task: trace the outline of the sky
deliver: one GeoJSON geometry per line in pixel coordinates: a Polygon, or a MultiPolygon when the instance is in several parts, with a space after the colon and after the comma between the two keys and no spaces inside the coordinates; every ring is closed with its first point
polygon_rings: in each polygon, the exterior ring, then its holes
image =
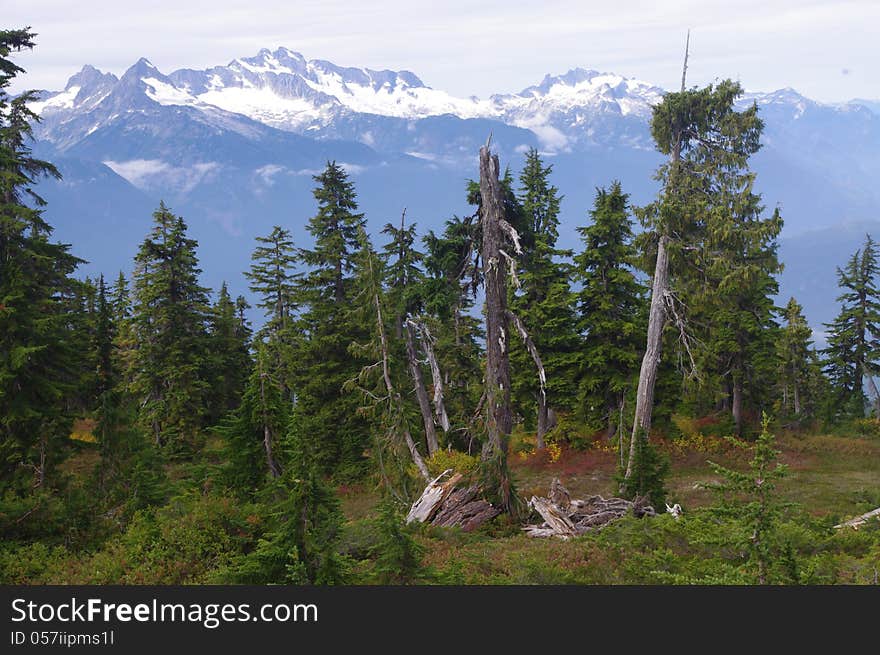
{"type": "Polygon", "coordinates": [[[327,59],[337,65],[413,71],[428,85],[461,96],[516,92],[541,81],[545,74],[560,74],[578,66],[635,77],[671,90],[680,85],[685,33],[692,30],[688,83],[700,85],[724,78],[738,79],[749,91],[769,91],[789,86],[818,101],[837,102],[857,98],[880,99],[880,0],[825,1],[805,0],[502,0],[436,0],[432,3],[415,0],[251,0],[192,0],[114,1],[2,0],[0,30],[28,26],[38,33],[36,50],[16,55],[16,61],[28,71],[12,89],[14,93],[27,88],[58,90],[86,63],[118,75],[143,55],[165,73],[181,68],[204,68],[258,53],[261,48],[287,47],[311,59],[327,59]]]}

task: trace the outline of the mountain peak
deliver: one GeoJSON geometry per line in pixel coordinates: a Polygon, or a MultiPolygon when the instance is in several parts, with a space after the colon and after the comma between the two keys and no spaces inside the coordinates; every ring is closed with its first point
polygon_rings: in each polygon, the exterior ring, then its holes
{"type": "Polygon", "coordinates": [[[85,64],[79,72],[70,77],[64,90],[69,90],[73,87],[78,87],[88,89],[104,83],[115,83],[119,79],[111,73],[104,73],[91,65],[85,64]]]}

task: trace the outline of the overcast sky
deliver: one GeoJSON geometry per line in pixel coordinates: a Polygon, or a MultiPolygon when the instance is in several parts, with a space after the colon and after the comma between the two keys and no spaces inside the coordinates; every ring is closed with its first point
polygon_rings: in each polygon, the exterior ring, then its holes
{"type": "Polygon", "coordinates": [[[880,0],[825,1],[805,0],[521,0],[437,0],[433,3],[410,0],[296,0],[245,2],[238,0],[157,0],[148,2],[27,0],[1,0],[0,29],[30,26],[39,34],[37,50],[16,57],[29,73],[12,89],[34,88],[59,89],[86,62],[118,75],[143,55],[166,73],[181,67],[203,68],[254,54],[262,47],[286,46],[311,59],[326,59],[340,65],[411,70],[428,85],[459,95],[487,96],[492,93],[515,92],[540,81],[546,73],[559,74],[578,66],[640,78],[668,89],[678,87],[686,28],[692,28],[689,83],[700,84],[724,77],[739,79],[748,90],[766,91],[788,86],[823,102],[880,97],[880,0]]]}

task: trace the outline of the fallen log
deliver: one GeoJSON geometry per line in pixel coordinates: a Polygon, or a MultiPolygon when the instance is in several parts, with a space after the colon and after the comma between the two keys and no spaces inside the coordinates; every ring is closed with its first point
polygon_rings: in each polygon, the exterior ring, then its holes
{"type": "Polygon", "coordinates": [[[565,539],[598,529],[629,514],[640,517],[657,515],[654,508],[649,505],[646,498],[640,497],[632,501],[621,498],[605,498],[600,495],[594,495],[584,499],[571,499],[570,494],[557,478],[551,484],[549,498],[532,497],[528,505],[544,518],[544,524],[524,526],[523,530],[531,537],[547,537],[552,536],[565,539]]]}
{"type": "Polygon", "coordinates": [[[575,525],[563,509],[553,503],[550,499],[533,496],[529,502],[529,506],[539,513],[544,520],[546,525],[553,530],[555,534],[564,537],[569,537],[577,535],[575,525]]]}
{"type": "Polygon", "coordinates": [[[846,527],[850,527],[854,529],[857,529],[868,522],[872,518],[877,517],[880,521],[880,507],[875,509],[840,524],[834,526],[834,528],[839,529],[846,527]]]}

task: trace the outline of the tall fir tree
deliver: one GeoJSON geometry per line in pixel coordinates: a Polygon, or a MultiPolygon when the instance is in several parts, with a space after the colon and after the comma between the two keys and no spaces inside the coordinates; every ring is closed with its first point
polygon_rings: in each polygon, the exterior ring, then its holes
{"type": "Polygon", "coordinates": [[[605,428],[608,438],[618,430],[626,396],[634,386],[645,332],[645,290],[635,277],[633,270],[636,258],[627,194],[623,193],[619,182],[614,182],[610,189],[598,189],[591,214],[591,225],[578,228],[584,243],[584,250],[574,257],[576,276],[582,287],[577,296],[578,326],[583,337],[578,375],[579,381],[578,403],[588,424],[605,428]]]}
{"type": "Polygon", "coordinates": [[[812,344],[812,330],[803,314],[803,307],[792,296],[786,305],[783,316],[785,322],[778,342],[779,380],[779,401],[782,416],[793,417],[796,421],[815,416],[822,399],[822,375],[818,356],[812,344]]]}
{"type": "Polygon", "coordinates": [[[25,495],[51,486],[53,469],[65,456],[70,424],[68,401],[76,389],[77,353],[72,349],[70,303],[75,287],[71,274],[80,261],[69,253],[69,246],[50,242],[52,229],[43,216],[44,201],[35,190],[35,185],[44,177],[61,178],[55,165],[34,157],[31,150],[32,124],[40,120],[27,106],[36,99],[36,92],[28,91],[13,97],[7,91],[15,77],[25,71],[10,59],[11,52],[34,47],[34,33],[26,29],[0,31],[0,491],[13,490],[25,495]]]}
{"type": "Polygon", "coordinates": [[[204,377],[207,345],[208,290],[200,285],[196,241],[187,236],[187,226],[183,218],[172,213],[163,202],[153,215],[154,227],[142,244],[135,259],[133,316],[137,342],[134,365],[133,391],[140,403],[139,421],[157,445],[167,447],[173,453],[190,451],[198,445],[199,430],[204,426],[209,383],[204,377]]]}
{"type": "Polygon", "coordinates": [[[272,367],[268,348],[264,341],[257,340],[255,359],[242,396],[241,403],[219,426],[218,431],[226,440],[226,464],[224,470],[224,480],[237,492],[246,496],[252,495],[262,488],[266,480],[281,477],[283,462],[280,442],[287,429],[292,408],[277,370],[272,367]]]}
{"type": "Polygon", "coordinates": [[[880,291],[876,285],[878,269],[878,248],[870,235],[866,235],[864,246],[853,254],[844,269],[837,268],[838,283],[843,292],[837,299],[841,304],[840,312],[833,322],[825,325],[828,329],[828,347],[822,351],[826,359],[825,369],[831,381],[840,413],[838,417],[864,417],[866,396],[863,384],[867,381],[876,413],[880,416],[880,400],[873,377],[880,366],[880,291]]]}
{"type": "MultiPolygon", "coordinates": [[[[425,256],[415,248],[416,234],[416,224],[405,225],[406,211],[404,208],[399,229],[389,222],[383,229],[383,233],[389,235],[390,240],[384,247],[386,298],[394,323],[394,334],[396,339],[390,343],[391,356],[406,362],[410,381],[397,383],[404,388],[409,387],[413,389],[422,419],[428,455],[433,455],[440,447],[437,424],[435,424],[434,413],[438,414],[440,425],[448,431],[449,425],[443,400],[442,379],[438,376],[433,381],[435,385],[434,394],[435,407],[433,412],[425,383],[426,376],[417,349],[420,345],[429,363],[434,355],[432,344],[426,342],[429,337],[425,330],[425,319],[422,315],[424,310],[425,274],[420,266],[425,256]]],[[[436,359],[430,366],[440,366],[436,359]]]]}
{"type": "Polygon", "coordinates": [[[578,339],[573,309],[573,298],[569,283],[571,273],[570,266],[560,259],[571,256],[571,252],[557,249],[559,214],[561,198],[557,188],[550,183],[551,165],[545,166],[536,149],[528,151],[520,179],[519,207],[522,213],[522,226],[529,238],[523,240],[518,289],[512,289],[510,307],[526,328],[543,365],[546,382],[541,381],[531,354],[521,339],[511,338],[510,351],[511,365],[514,372],[513,387],[514,401],[530,426],[534,416],[538,445],[543,447],[543,438],[550,426],[550,412],[552,408],[572,410],[576,387],[572,378],[577,357],[578,339]]]}
{"type": "Polygon", "coordinates": [[[216,304],[211,308],[209,319],[208,350],[206,354],[205,378],[210,381],[210,390],[207,400],[207,419],[211,424],[238,406],[250,366],[249,343],[250,329],[247,323],[242,320],[224,282],[221,287],[216,304]]]}
{"type": "Polygon", "coordinates": [[[444,400],[449,422],[458,428],[447,434],[448,443],[464,450],[471,450],[478,432],[472,424],[474,409],[482,392],[482,373],[480,367],[482,328],[472,311],[481,275],[478,256],[479,222],[472,216],[463,218],[455,216],[446,221],[443,232],[439,235],[430,230],[424,238],[426,278],[424,284],[425,323],[431,334],[433,348],[444,382],[444,400]]]}
{"type": "Polygon", "coordinates": [[[310,269],[297,281],[295,298],[302,307],[297,326],[300,336],[294,348],[297,366],[293,374],[298,413],[305,429],[312,431],[315,437],[315,456],[322,471],[336,473],[345,478],[363,474],[365,463],[364,452],[369,443],[369,430],[357,413],[358,399],[342,390],[344,383],[357,375],[361,365],[348,351],[349,344],[362,338],[365,328],[351,320],[354,257],[359,248],[358,233],[365,223],[363,214],[358,212],[355,188],[342,166],[330,161],[322,173],[313,177],[317,185],[313,192],[319,209],[309,221],[307,228],[314,239],[313,248],[300,250],[301,259],[310,269]]]}

